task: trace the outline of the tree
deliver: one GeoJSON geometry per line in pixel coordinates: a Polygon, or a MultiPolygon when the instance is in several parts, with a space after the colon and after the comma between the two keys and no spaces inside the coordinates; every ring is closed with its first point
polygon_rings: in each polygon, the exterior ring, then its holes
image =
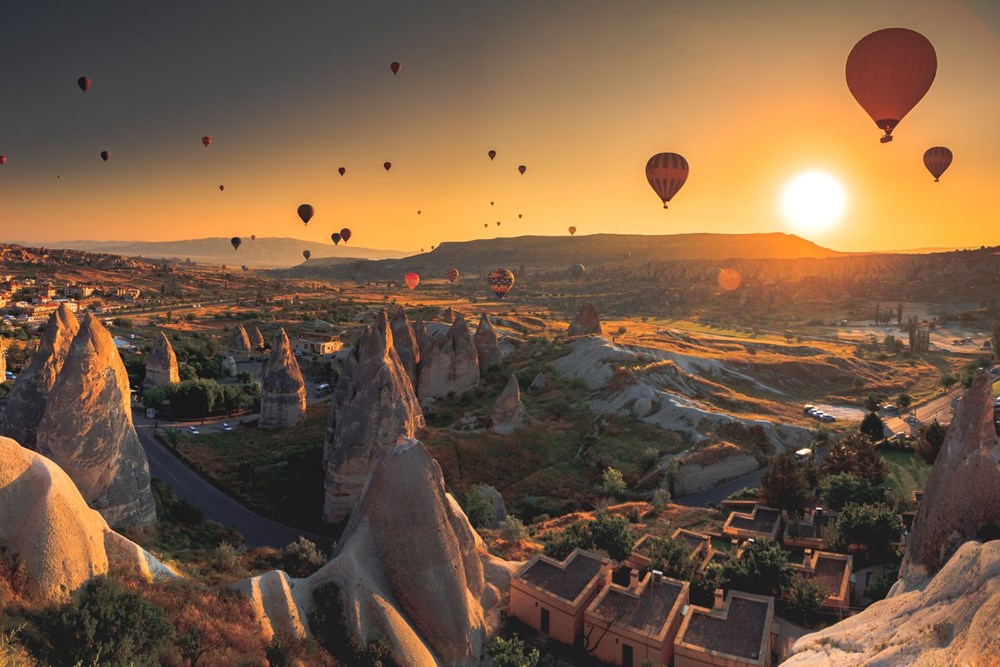
{"type": "Polygon", "coordinates": [[[682,580],[691,580],[697,572],[697,565],[691,557],[691,548],[682,541],[667,537],[654,537],[649,540],[649,557],[651,561],[650,569],[661,571],[667,576],[682,580]]]}
{"type": "Polygon", "coordinates": [[[839,510],[849,502],[865,504],[881,501],[883,496],[882,489],[873,485],[868,479],[848,473],[839,473],[825,477],[820,484],[821,493],[828,507],[835,510],[839,510]]]}
{"type": "Polygon", "coordinates": [[[501,539],[510,542],[520,542],[528,537],[528,530],[518,518],[509,513],[500,523],[499,531],[501,539]]]}
{"type": "Polygon", "coordinates": [[[601,488],[603,494],[618,498],[623,496],[627,490],[627,486],[620,471],[610,466],[604,470],[602,475],[601,488]]]}
{"type": "Polygon", "coordinates": [[[307,577],[327,563],[327,557],[318,549],[317,545],[303,536],[299,536],[298,540],[289,544],[284,547],[281,568],[290,575],[297,578],[307,577]]]}
{"type": "Polygon", "coordinates": [[[870,504],[847,503],[839,513],[835,526],[835,541],[839,549],[845,549],[852,545],[866,545],[870,553],[883,553],[891,541],[898,538],[904,527],[901,519],[895,510],[882,502],[870,504]]]}
{"type": "Polygon", "coordinates": [[[860,377],[855,377],[852,384],[856,393],[860,394],[862,389],[866,383],[864,379],[860,377]]]}
{"type": "Polygon", "coordinates": [[[992,347],[994,354],[1000,356],[1000,320],[992,321],[991,330],[992,347]]]}
{"type": "Polygon", "coordinates": [[[937,457],[942,447],[947,434],[947,427],[942,426],[935,418],[930,424],[923,428],[917,446],[917,451],[923,460],[929,464],[933,464],[937,457]]]}
{"type": "Polygon", "coordinates": [[[880,487],[888,473],[888,466],[879,453],[873,442],[869,438],[856,434],[835,443],[825,457],[820,472],[821,479],[839,473],[847,473],[865,478],[874,486],[880,487]]]}
{"type": "Polygon", "coordinates": [[[871,412],[876,412],[880,408],[881,402],[881,397],[871,394],[866,397],[864,405],[865,409],[871,412]]]}
{"type": "Polygon", "coordinates": [[[591,523],[590,528],[593,544],[597,548],[603,550],[613,559],[619,561],[625,560],[631,553],[635,540],[635,535],[626,518],[612,515],[600,510],[595,520],[591,523]]]}
{"type": "Polygon", "coordinates": [[[897,306],[896,315],[897,325],[901,327],[903,322],[902,318],[903,316],[903,307],[902,303],[898,303],[897,306]]]}
{"type": "Polygon", "coordinates": [[[773,595],[775,591],[784,590],[791,582],[792,570],[787,560],[788,555],[781,545],[774,541],[766,538],[747,542],[740,558],[730,560],[723,564],[722,575],[727,588],[733,588],[741,591],[763,595],[773,595]]]}
{"type": "Polygon", "coordinates": [[[943,374],[940,379],[940,383],[945,389],[950,390],[953,385],[959,380],[953,373],[948,372],[943,374]]]}
{"type": "Polygon", "coordinates": [[[882,440],[885,436],[885,425],[881,418],[874,412],[869,412],[862,421],[860,427],[860,432],[873,440],[882,440]]]}
{"type": "Polygon", "coordinates": [[[761,482],[761,490],[764,501],[768,506],[780,509],[795,510],[800,510],[808,501],[810,489],[806,475],[792,453],[785,453],[771,459],[770,466],[763,476],[761,482]]]}
{"type": "Polygon", "coordinates": [[[908,393],[904,392],[898,396],[897,401],[899,407],[901,411],[906,411],[912,404],[912,397],[908,393]]]}
{"type": "Polygon", "coordinates": [[[486,650],[487,654],[492,660],[495,667],[535,667],[540,659],[539,651],[534,648],[528,649],[523,641],[515,634],[509,640],[496,635],[489,643],[486,650]]]}
{"type": "Polygon", "coordinates": [[[475,487],[465,494],[464,501],[462,507],[472,526],[477,529],[485,528],[489,528],[493,517],[493,509],[492,502],[479,487],[475,487]]]}
{"type": "Polygon", "coordinates": [[[819,609],[826,597],[826,593],[811,579],[796,574],[792,579],[786,595],[786,599],[790,611],[801,614],[803,619],[803,625],[808,625],[808,617],[819,609]]]}

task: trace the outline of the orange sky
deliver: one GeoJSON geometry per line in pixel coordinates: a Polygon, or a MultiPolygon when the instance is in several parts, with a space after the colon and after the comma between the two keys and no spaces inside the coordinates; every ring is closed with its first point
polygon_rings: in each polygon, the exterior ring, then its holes
{"type": "Polygon", "coordinates": [[[792,231],[777,210],[783,184],[802,170],[821,169],[841,179],[850,197],[845,218],[828,232],[801,235],[841,251],[1000,244],[1000,126],[1000,3],[992,1],[809,2],[526,2],[442,2],[432,12],[414,4],[377,3],[347,10],[330,3],[213,3],[212,8],[128,8],[71,16],[33,7],[0,10],[0,91],[0,151],[10,159],[0,170],[0,239],[50,242],[62,239],[162,240],[209,236],[292,236],[320,241],[346,225],[354,231],[351,245],[414,250],[444,241],[527,234],[562,234],[571,223],[579,234],[792,231]],[[920,30],[936,46],[938,75],[928,95],[900,124],[890,145],[878,143],[879,131],[850,95],[844,80],[844,63],[852,45],[865,34],[890,25],[920,30]],[[692,166],[689,180],[665,212],[644,178],[646,158],[659,151],[680,152],[692,166]],[[931,145],[949,145],[956,159],[939,184],[924,170],[920,156],[931,145]],[[294,212],[305,201],[317,207],[316,218],[304,228],[294,212]],[[95,80],[86,96],[74,84],[83,74],[95,80]],[[387,68],[392,59],[404,64],[397,78],[387,68]],[[208,150],[199,143],[203,133],[215,138],[208,150]],[[105,148],[113,153],[107,165],[97,155],[105,148]]]}

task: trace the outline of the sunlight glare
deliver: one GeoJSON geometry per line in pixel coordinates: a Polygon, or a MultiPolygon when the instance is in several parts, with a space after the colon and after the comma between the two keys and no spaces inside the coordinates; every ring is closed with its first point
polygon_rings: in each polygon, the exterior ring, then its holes
{"type": "Polygon", "coordinates": [[[846,193],[840,182],[828,173],[817,171],[808,171],[797,175],[785,185],[781,197],[781,208],[782,212],[791,225],[800,231],[815,232],[827,230],[840,220],[846,207],[846,193]]]}

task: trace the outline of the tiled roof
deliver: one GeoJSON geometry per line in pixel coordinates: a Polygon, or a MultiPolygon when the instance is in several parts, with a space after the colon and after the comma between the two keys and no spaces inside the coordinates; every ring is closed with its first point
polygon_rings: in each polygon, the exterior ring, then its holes
{"type": "Polygon", "coordinates": [[[570,556],[568,561],[563,565],[554,565],[546,559],[540,558],[519,576],[523,580],[559,597],[569,601],[574,601],[600,571],[603,561],[585,552],[580,551],[570,556]]]}
{"type": "Polygon", "coordinates": [[[658,635],[666,622],[675,603],[683,588],[682,582],[665,578],[658,583],[650,579],[639,596],[612,586],[594,610],[597,615],[611,620],[617,625],[628,627],[654,636],[658,635]]]}
{"type": "Polygon", "coordinates": [[[767,628],[768,612],[769,605],[764,601],[733,595],[728,603],[728,612],[725,618],[697,608],[691,610],[691,617],[681,640],[685,643],[737,657],[752,659],[761,658],[758,654],[767,628]]]}
{"type": "Polygon", "coordinates": [[[817,558],[813,577],[821,589],[829,596],[836,596],[840,594],[841,586],[847,565],[844,559],[824,557],[821,553],[817,558]]]}
{"type": "Polygon", "coordinates": [[[736,528],[744,530],[750,530],[767,534],[771,533],[774,529],[780,515],[778,510],[756,506],[752,514],[748,515],[740,513],[732,513],[731,518],[730,525],[736,528]]]}

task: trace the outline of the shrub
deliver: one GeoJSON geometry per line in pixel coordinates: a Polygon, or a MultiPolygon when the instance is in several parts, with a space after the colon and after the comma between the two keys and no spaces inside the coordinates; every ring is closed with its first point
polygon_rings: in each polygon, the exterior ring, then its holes
{"type": "Polygon", "coordinates": [[[462,505],[462,507],[472,526],[477,529],[485,528],[489,528],[493,517],[493,509],[492,502],[479,487],[475,487],[466,493],[462,505]]]}
{"type": "Polygon", "coordinates": [[[627,489],[622,473],[618,470],[610,466],[604,470],[602,475],[601,490],[604,495],[610,496],[618,498],[624,496],[627,489]]]}
{"type": "Polygon", "coordinates": [[[836,525],[836,544],[842,550],[853,544],[866,545],[871,553],[881,553],[886,550],[890,542],[899,536],[904,527],[901,519],[894,509],[884,503],[860,504],[851,502],[846,504],[838,515],[836,525]]]}
{"type": "Polygon", "coordinates": [[[771,595],[777,590],[783,590],[789,585],[792,575],[792,570],[787,560],[788,554],[778,543],[768,539],[759,539],[746,543],[741,557],[726,562],[722,568],[722,577],[726,584],[723,588],[733,588],[742,591],[764,595],[771,595]]]}
{"type": "Polygon", "coordinates": [[[864,504],[874,503],[882,499],[882,491],[880,487],[875,487],[868,479],[847,473],[839,473],[824,478],[821,484],[821,493],[829,507],[835,510],[839,510],[849,502],[864,504]]]}
{"type": "Polygon", "coordinates": [[[922,430],[917,446],[917,453],[923,460],[929,464],[933,464],[937,457],[944,442],[947,432],[947,427],[943,426],[935,419],[922,430]]]}
{"type": "Polygon", "coordinates": [[[803,625],[808,625],[808,617],[819,609],[826,597],[826,593],[811,579],[796,574],[792,580],[786,596],[789,610],[802,615],[803,625]]]}
{"type": "Polygon", "coordinates": [[[492,660],[496,667],[534,667],[538,664],[540,657],[539,651],[534,648],[527,649],[524,642],[515,634],[509,640],[498,636],[492,639],[487,646],[487,654],[492,660]]]}
{"type": "Polygon", "coordinates": [[[500,522],[499,532],[501,539],[510,542],[518,542],[527,538],[528,534],[528,530],[518,518],[509,514],[500,522]]]}
{"type": "Polygon", "coordinates": [[[292,576],[298,578],[307,577],[326,564],[327,558],[314,543],[301,535],[296,541],[291,543],[284,548],[281,564],[283,570],[292,576]]]}
{"type": "Polygon", "coordinates": [[[215,549],[215,568],[221,572],[230,572],[236,568],[239,564],[239,556],[235,547],[230,542],[223,542],[215,549]]]}
{"type": "Polygon", "coordinates": [[[665,488],[660,487],[653,493],[652,504],[657,511],[662,511],[666,505],[670,503],[672,499],[670,491],[665,488]]]}

